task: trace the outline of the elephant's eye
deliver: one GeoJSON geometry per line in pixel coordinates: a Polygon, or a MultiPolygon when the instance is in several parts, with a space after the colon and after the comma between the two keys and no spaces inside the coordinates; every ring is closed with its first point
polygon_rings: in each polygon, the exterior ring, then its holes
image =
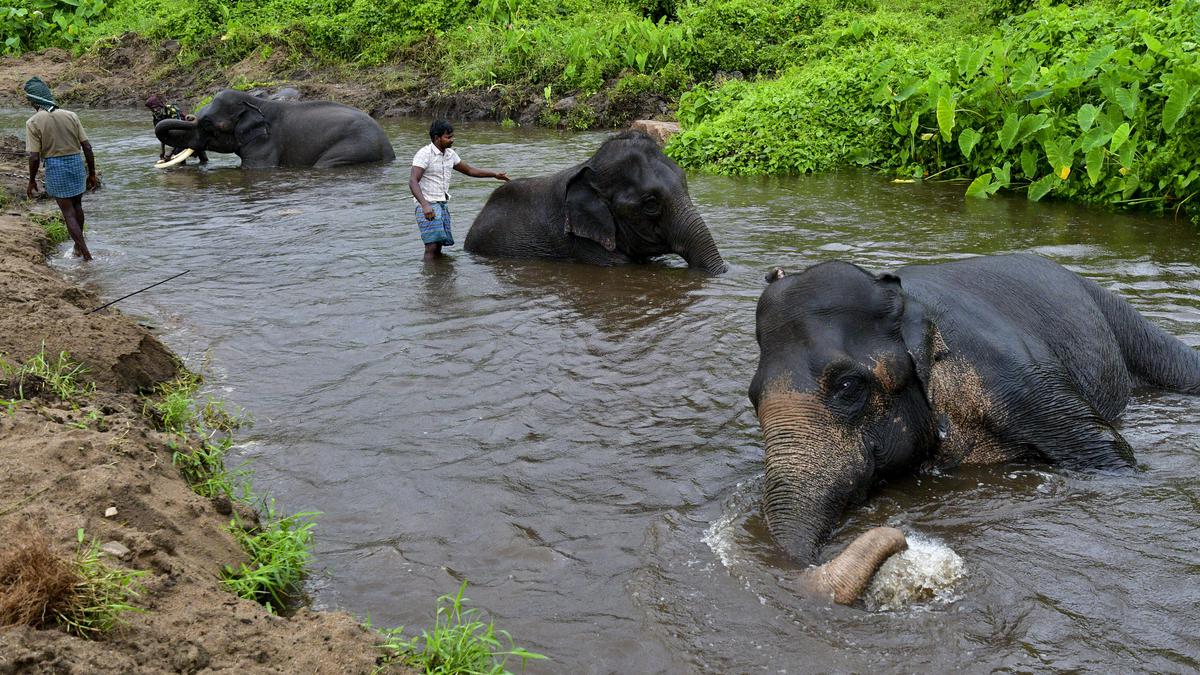
{"type": "Polygon", "coordinates": [[[862,376],[857,374],[846,374],[836,379],[830,393],[834,407],[839,408],[845,415],[854,415],[858,413],[866,402],[868,390],[868,384],[862,376]]]}
{"type": "Polygon", "coordinates": [[[863,386],[863,382],[860,376],[854,375],[848,375],[838,379],[835,388],[837,395],[842,396],[852,395],[860,392],[863,386]]]}
{"type": "Polygon", "coordinates": [[[661,209],[661,205],[657,197],[652,194],[649,194],[642,198],[642,208],[647,214],[654,215],[659,213],[661,209]]]}

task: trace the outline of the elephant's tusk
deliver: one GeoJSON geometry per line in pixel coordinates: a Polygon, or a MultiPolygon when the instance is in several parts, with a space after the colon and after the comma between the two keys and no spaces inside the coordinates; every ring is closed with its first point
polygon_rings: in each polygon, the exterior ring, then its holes
{"type": "Polygon", "coordinates": [[[160,161],[155,163],[154,167],[159,169],[168,168],[183,162],[194,154],[194,150],[190,148],[186,148],[169,159],[164,161],[160,161]]]}

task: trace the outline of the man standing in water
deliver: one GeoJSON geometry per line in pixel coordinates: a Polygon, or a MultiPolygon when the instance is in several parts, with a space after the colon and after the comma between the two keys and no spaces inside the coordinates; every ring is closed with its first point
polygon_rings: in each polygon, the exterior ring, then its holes
{"type": "Polygon", "coordinates": [[[415,216],[425,247],[424,260],[431,260],[441,256],[441,247],[453,245],[450,214],[448,207],[450,173],[451,169],[472,177],[495,178],[502,181],[510,180],[505,173],[476,169],[460,159],[457,153],[451,149],[454,139],[452,126],[444,120],[435,120],[428,131],[432,142],[418,151],[413,158],[409,186],[416,203],[415,216]]]}
{"type": "Polygon", "coordinates": [[[36,178],[40,162],[45,162],[45,191],[56,200],[68,231],[74,243],[74,254],[86,260],[93,259],[84,239],[83,231],[85,218],[81,200],[84,190],[93,190],[99,186],[92,147],[76,114],[57,107],[50,89],[39,77],[32,77],[24,84],[24,90],[36,113],[26,121],[26,145],[29,158],[29,181],[27,187],[27,196],[32,199],[37,191],[36,178]],[[86,175],[83,169],[86,158],[86,175]]]}

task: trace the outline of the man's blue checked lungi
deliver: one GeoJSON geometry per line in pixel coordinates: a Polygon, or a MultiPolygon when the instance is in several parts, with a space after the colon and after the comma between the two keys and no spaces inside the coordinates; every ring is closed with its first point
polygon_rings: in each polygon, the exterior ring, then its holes
{"type": "Polygon", "coordinates": [[[431,202],[430,205],[434,212],[435,216],[433,220],[427,220],[419,203],[415,208],[416,220],[421,233],[422,241],[426,244],[441,244],[449,246],[454,244],[451,228],[451,219],[449,210],[446,202],[431,202]]]}
{"type": "Polygon", "coordinates": [[[45,190],[51,196],[57,198],[71,198],[82,194],[86,187],[86,173],[82,153],[77,154],[45,158],[45,190]]]}

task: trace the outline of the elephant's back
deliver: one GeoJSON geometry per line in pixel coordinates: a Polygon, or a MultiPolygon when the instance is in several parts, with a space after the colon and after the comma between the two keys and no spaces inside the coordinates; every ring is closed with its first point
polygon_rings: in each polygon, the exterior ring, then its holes
{"type": "Polygon", "coordinates": [[[558,221],[563,219],[562,202],[554,175],[514,179],[499,186],[491,194],[473,221],[464,243],[464,249],[470,252],[503,257],[567,257],[568,252],[562,249],[560,237],[555,235],[556,228],[562,229],[558,221]]]}
{"type": "Polygon", "coordinates": [[[285,106],[281,127],[286,131],[285,145],[304,146],[324,137],[329,151],[338,157],[329,165],[351,164],[380,161],[390,161],[395,159],[395,152],[387,133],[377,121],[362,110],[333,102],[313,101],[309,102],[285,102],[279,105],[285,106]],[[346,149],[346,143],[354,146],[346,149]]]}
{"type": "Polygon", "coordinates": [[[932,309],[947,340],[972,349],[988,348],[996,353],[1015,358],[1052,358],[1062,364],[1080,393],[1088,397],[1100,413],[1111,420],[1122,410],[1133,381],[1123,359],[1119,340],[1081,276],[1051,261],[1031,254],[980,257],[936,265],[906,267],[896,270],[906,294],[932,309]]]}

